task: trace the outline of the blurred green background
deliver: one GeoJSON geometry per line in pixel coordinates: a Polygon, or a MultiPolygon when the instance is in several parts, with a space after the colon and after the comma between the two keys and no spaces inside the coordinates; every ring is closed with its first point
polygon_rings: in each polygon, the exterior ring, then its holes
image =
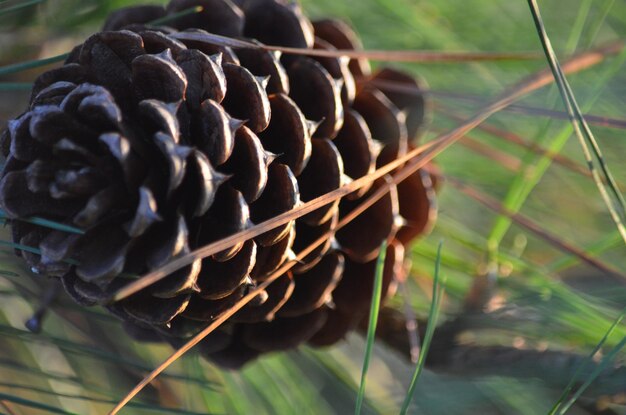
{"type": "MultiPolygon", "coordinates": [[[[463,317],[462,347],[475,346],[475,366],[461,362],[446,373],[427,370],[419,380],[411,414],[537,414],[549,411],[577,367],[573,354],[584,356],[591,352],[626,304],[624,247],[593,182],[586,174],[581,148],[567,119],[550,117],[550,109],[562,114],[563,105],[555,86],[542,89],[519,102],[516,111],[503,111],[487,120],[491,130],[477,129],[435,159],[445,176],[460,180],[479,194],[489,196],[510,211],[521,214],[556,239],[586,252],[605,269],[594,268],[545,239],[468,197],[444,181],[439,196],[439,219],[432,234],[415,244],[411,252],[412,270],[407,284],[411,305],[421,320],[427,318],[437,243],[443,239],[442,272],[448,280],[439,324],[463,317]],[[486,283],[488,294],[484,312],[470,311],[468,295],[486,283]],[[489,358],[489,346],[499,345],[519,351],[508,358],[489,358]],[[548,360],[536,351],[555,351],[548,360]]],[[[23,325],[33,312],[44,283],[34,280],[7,249],[0,253],[0,413],[103,413],[171,352],[168,347],[137,344],[125,339],[116,321],[98,309],[82,310],[65,302],[55,305],[42,334],[30,334],[23,325]]],[[[222,372],[191,353],[179,361],[121,413],[343,414],[353,412],[365,347],[362,336],[354,333],[341,345],[325,350],[305,349],[266,357],[238,372],[222,372]]],[[[302,0],[301,4],[310,17],[337,16],[353,24],[368,49],[421,49],[441,51],[541,52],[540,45],[526,1],[516,0],[358,0],[302,0]]],[[[0,66],[62,54],[98,28],[108,12],[133,1],[57,0],[0,0],[0,66]]],[[[394,64],[424,78],[431,89],[432,121],[424,141],[448,131],[517,81],[548,66],[542,56],[538,60],[477,63],[394,64]]],[[[607,119],[614,125],[592,125],[592,129],[618,182],[626,184],[625,167],[626,53],[622,53],[568,78],[584,112],[607,119]]],[[[560,59],[626,37],[626,3],[622,0],[544,0],[539,3],[553,45],[560,59]]],[[[364,413],[398,414],[414,367],[401,353],[377,341],[368,379],[364,413]]],[[[605,372],[570,413],[626,413],[616,392],[626,393],[626,375],[620,369],[605,372]]],[[[0,127],[23,110],[28,98],[28,84],[44,69],[38,68],[0,77],[0,127]]],[[[602,357],[626,335],[623,322],[615,329],[596,358],[602,357]]],[[[404,300],[399,296],[390,302],[401,314],[404,300]]],[[[626,355],[621,351],[613,364],[623,363],[626,355]]]]}

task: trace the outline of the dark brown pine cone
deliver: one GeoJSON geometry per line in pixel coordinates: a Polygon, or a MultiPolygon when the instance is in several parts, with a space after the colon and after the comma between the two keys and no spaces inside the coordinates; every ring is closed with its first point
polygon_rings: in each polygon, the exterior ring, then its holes
{"type": "MultiPolygon", "coordinates": [[[[11,219],[14,242],[40,249],[41,255],[17,250],[35,273],[58,278],[70,296],[82,305],[103,304],[111,294],[139,276],[199,247],[245,229],[364,176],[406,152],[424,121],[423,99],[376,89],[364,82],[370,78],[416,85],[413,77],[387,68],[371,76],[368,61],[286,55],[253,49],[233,49],[196,40],[176,40],[177,33],[211,33],[259,41],[266,44],[329,50],[359,48],[358,38],[345,24],[330,19],[311,23],[297,6],[278,0],[174,0],[167,6],[138,6],[114,12],[101,31],[74,49],[66,64],[37,78],[28,110],[10,123],[2,141],[6,159],[0,184],[0,205],[11,219]],[[80,228],[83,234],[48,229],[19,220],[35,216],[80,228]],[[166,26],[152,27],[148,22],[200,5],[204,11],[172,19],[166,26]]],[[[371,298],[375,264],[381,242],[389,241],[384,281],[385,295],[392,293],[395,273],[404,256],[404,245],[425,231],[434,217],[433,193],[430,176],[421,170],[397,187],[277,281],[200,344],[203,355],[222,365],[235,368],[262,353],[292,348],[300,344],[331,345],[345,336],[367,313],[371,298]]],[[[331,229],[384,182],[380,181],[337,202],[262,235],[186,267],[125,300],[105,306],[123,320],[127,331],[137,339],[167,341],[177,346],[196,333],[297,252],[331,229]]]]}

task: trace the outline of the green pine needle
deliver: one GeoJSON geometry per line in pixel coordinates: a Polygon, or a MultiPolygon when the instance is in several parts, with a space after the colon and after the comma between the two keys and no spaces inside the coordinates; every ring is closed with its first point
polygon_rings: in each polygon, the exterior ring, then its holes
{"type": "Polygon", "coordinates": [[[412,379],[400,412],[401,415],[406,415],[415,394],[417,383],[425,365],[426,358],[431,344],[435,329],[440,307],[441,300],[445,289],[445,278],[442,279],[440,275],[441,257],[441,253],[443,242],[442,240],[438,246],[433,281],[432,299],[427,322],[427,327],[419,357],[412,379]]]}
{"type": "Polygon", "coordinates": [[[179,18],[193,14],[202,12],[205,9],[201,6],[197,6],[188,8],[176,13],[171,14],[154,20],[147,23],[150,25],[159,25],[177,20],[179,18]]]}
{"type": "Polygon", "coordinates": [[[26,8],[42,3],[47,0],[28,0],[16,5],[12,6],[2,9],[0,9],[0,16],[26,8]]]}
{"type": "Polygon", "coordinates": [[[380,246],[380,253],[377,260],[376,267],[372,299],[371,303],[366,341],[366,349],[363,364],[359,389],[356,402],[355,413],[357,415],[361,413],[365,392],[366,378],[371,358],[379,312],[382,293],[383,276],[387,245],[386,241],[380,246]]]}
{"type": "MultiPolygon", "coordinates": [[[[4,66],[0,68],[0,76],[4,76],[20,72],[26,70],[40,67],[65,60],[71,54],[66,53],[47,58],[32,60],[4,66]]],[[[151,25],[157,25],[169,22],[188,15],[201,12],[203,8],[199,6],[189,8],[173,14],[148,22],[151,25]]],[[[25,88],[21,83],[11,83],[13,84],[4,85],[5,90],[19,90],[16,88],[25,88]]],[[[2,84],[0,84],[0,90],[2,90],[2,84]]],[[[46,0],[35,0],[39,2],[46,0]]]]}
{"type": "Polygon", "coordinates": [[[9,247],[38,255],[41,255],[41,251],[37,248],[32,247],[9,241],[0,240],[0,245],[8,246],[9,247]]]}
{"type": "MultiPolygon", "coordinates": [[[[613,304],[621,303],[626,294],[611,284],[582,291],[568,285],[555,274],[580,263],[578,257],[542,252],[542,246],[531,239],[522,256],[508,244],[509,238],[523,234],[504,219],[498,219],[491,238],[483,232],[490,218],[447,192],[445,205],[463,207],[440,215],[433,235],[409,250],[415,268],[428,273],[435,261],[438,269],[432,283],[440,286],[441,274],[449,278],[446,288],[452,302],[464,297],[473,274],[482,261],[487,238],[495,242],[494,256],[499,265],[513,272],[497,286],[515,303],[530,308],[554,331],[523,317],[501,330],[489,317],[478,322],[498,341],[512,335],[539,339],[587,353],[594,346],[610,352],[607,361],[578,370],[560,401],[557,411],[573,403],[586,389],[576,389],[582,382],[593,382],[592,369],[609,367],[621,345],[610,351],[626,333],[624,324],[613,327],[613,304]],[[437,250],[435,241],[445,236],[446,251],[437,250]]],[[[66,400],[85,398],[95,403],[118,395],[126,369],[132,374],[152,370],[153,359],[163,353],[167,346],[149,346],[115,338],[116,331],[109,333],[114,317],[99,308],[89,309],[59,302],[52,311],[66,311],[89,330],[86,336],[58,313],[50,316],[44,333],[36,335],[12,326],[25,316],[15,302],[37,304],[38,293],[6,288],[21,284],[32,289],[39,278],[17,278],[14,254],[1,246],[6,255],[0,274],[3,308],[0,318],[0,342],[6,358],[0,359],[0,372],[5,380],[17,375],[22,383],[0,385],[3,400],[22,412],[63,413],[76,410],[66,400]],[[66,374],[38,364],[30,355],[30,347],[57,349],[75,370],[66,374]],[[94,346],[89,332],[103,333],[103,338],[111,338],[116,347],[94,346]],[[51,406],[33,409],[32,403],[51,406]],[[74,387],[67,390],[57,389],[57,385],[74,387]]],[[[398,403],[390,397],[405,393],[397,384],[379,384],[372,366],[365,400],[365,375],[360,385],[353,381],[362,369],[360,355],[354,360],[351,344],[327,351],[302,350],[292,353],[296,371],[275,357],[267,357],[245,369],[246,377],[227,372],[222,381],[222,371],[194,358],[182,362],[194,368],[163,377],[163,396],[156,390],[144,409],[140,403],[130,403],[127,414],[155,413],[166,399],[170,382],[177,398],[166,405],[191,410],[221,413],[281,413],[279,409],[318,414],[353,411],[357,388],[362,387],[362,413],[394,413],[388,409],[398,403]],[[273,392],[293,388],[285,398],[271,399],[273,392]],[[337,358],[340,352],[351,359],[337,358]]],[[[434,2],[426,9],[411,0],[367,0],[353,4],[331,0],[301,0],[309,15],[347,17],[360,33],[366,48],[411,49],[424,45],[434,50],[531,48],[537,37],[528,26],[526,5],[503,1],[472,8],[453,0],[434,2]],[[483,30],[474,29],[478,20],[483,30]]],[[[573,241],[588,253],[621,269],[620,245],[624,242],[610,222],[596,220],[590,206],[556,205],[564,214],[558,221],[537,208],[537,202],[550,203],[555,179],[566,197],[593,194],[594,186],[568,176],[549,160],[553,154],[567,154],[571,125],[557,131],[535,128],[537,119],[498,118],[490,122],[506,124],[506,131],[527,138],[547,139],[540,145],[549,151],[539,158],[500,142],[484,132],[476,137],[520,160],[523,171],[497,174],[494,166],[454,148],[439,157],[444,171],[456,168],[471,172],[476,185],[485,185],[497,195],[506,194],[510,175],[519,174],[502,204],[516,213],[525,205],[540,225],[565,233],[575,220],[566,214],[586,215],[573,241]]],[[[500,408],[507,413],[531,413],[538,408],[548,409],[555,403],[550,391],[523,379],[514,381],[457,379],[453,383],[433,372],[434,382],[419,382],[422,400],[414,395],[431,342],[443,289],[438,288],[430,305],[426,297],[415,297],[413,306],[425,314],[431,309],[420,362],[407,375],[413,374],[409,402],[418,403],[426,413],[463,413],[477,406],[500,408]],[[488,395],[474,391],[489,382],[506,385],[488,395]]],[[[22,16],[24,24],[14,46],[17,53],[25,43],[55,38],[45,50],[76,40],[67,34],[70,27],[94,32],[113,6],[96,0],[76,1],[61,0],[31,21],[34,9],[25,5],[46,0],[0,0],[0,15],[18,4],[24,13],[6,14],[4,19],[22,16]]],[[[546,4],[544,12],[559,16],[548,29],[564,41],[563,55],[592,46],[596,39],[624,29],[624,5],[614,1],[580,0],[577,10],[546,4]]],[[[436,88],[483,95],[502,89],[531,68],[522,64],[503,68],[473,63],[441,69],[437,66],[402,65],[419,73],[436,88]]],[[[619,79],[626,55],[625,51],[580,78],[592,91],[583,108],[597,108],[599,117],[617,117],[621,108],[618,95],[602,93],[619,79]]],[[[6,96],[5,117],[13,115],[12,97],[33,85],[8,76],[0,78],[0,91],[6,96]]],[[[0,67],[0,76],[6,75],[63,61],[68,54],[0,67]]],[[[81,233],[80,229],[39,218],[28,218],[30,223],[72,233],[81,233]]],[[[152,22],[156,26],[201,10],[194,7],[152,22]]],[[[537,107],[551,107],[559,98],[557,88],[537,107]]],[[[564,369],[559,387],[570,379],[569,366],[564,369]]],[[[617,154],[623,144],[606,141],[617,154]]],[[[132,5],[131,0],[119,0],[113,7],[132,5]]],[[[592,386],[584,393],[593,396],[598,390],[592,386]]],[[[607,380],[601,372],[596,382],[607,380]]],[[[437,115],[435,127],[443,128],[437,115]]],[[[0,404],[0,413],[10,412],[0,404]]],[[[21,248],[5,241],[3,245],[21,248]]],[[[2,64],[11,63],[9,55],[2,64]]]]}
{"type": "Polygon", "coordinates": [[[63,410],[59,408],[53,406],[38,402],[16,396],[1,392],[0,393],[0,400],[5,400],[23,406],[44,411],[48,413],[70,415],[77,415],[77,414],[63,410]]]}
{"type": "Polygon", "coordinates": [[[626,211],[626,202],[618,187],[608,166],[605,162],[602,152],[585,119],[559,63],[546,31],[536,0],[528,0],[533,20],[548,62],[577,136],[581,144],[589,168],[603,199],[616,226],[626,243],[626,228],[623,222],[626,211]],[[603,181],[595,166],[592,152],[595,157],[604,177],[603,181]],[[608,188],[604,185],[604,181],[608,183],[608,188]]]}
{"type": "MultiPolygon", "coordinates": [[[[589,355],[586,360],[582,362],[576,370],[574,374],[557,401],[547,415],[563,414],[567,411],[582,393],[597,376],[592,374],[571,399],[564,405],[564,401],[571,392],[581,373],[585,369],[593,362],[593,358],[595,355],[601,348],[616,328],[626,316],[626,307],[606,332],[602,338],[589,355]]],[[[605,360],[610,354],[605,356],[605,360]]],[[[603,366],[601,363],[599,366],[603,366]]]]}
{"type": "Polygon", "coordinates": [[[69,57],[69,53],[65,53],[47,58],[27,61],[0,67],[0,76],[4,76],[20,72],[26,70],[41,67],[50,64],[62,61],[69,57]]]}
{"type": "MultiPolygon", "coordinates": [[[[95,403],[102,403],[109,404],[116,403],[116,401],[112,399],[106,399],[93,396],[89,396],[69,393],[63,393],[25,384],[15,383],[0,381],[0,386],[12,389],[27,391],[33,393],[50,396],[64,398],[72,400],[85,401],[95,403]]],[[[131,408],[135,408],[145,410],[155,414],[160,413],[180,415],[209,415],[205,412],[202,413],[184,410],[177,408],[169,408],[161,406],[138,402],[130,402],[128,406],[131,408]]]]}
{"type": "MultiPolygon", "coordinates": [[[[17,220],[49,228],[55,230],[71,233],[80,234],[84,234],[84,231],[78,228],[68,225],[63,224],[58,222],[38,217],[33,217],[29,218],[19,219],[17,220]]],[[[0,220],[6,220],[7,216],[5,212],[0,209],[0,220]]]]}
{"type": "MultiPolygon", "coordinates": [[[[34,247],[28,246],[10,241],[0,240],[0,246],[7,246],[17,250],[20,250],[38,255],[43,255],[40,249],[34,247]]],[[[67,259],[62,261],[72,265],[78,265],[77,261],[71,259],[67,259]]]]}
{"type": "Polygon", "coordinates": [[[580,397],[584,392],[591,384],[608,366],[616,357],[617,355],[626,344],[626,337],[624,337],[609,353],[605,356],[589,377],[585,382],[570,399],[561,409],[558,413],[560,415],[565,415],[566,413],[571,407],[580,397]]]}
{"type": "MultiPolygon", "coordinates": [[[[0,323],[0,337],[24,341],[30,343],[36,342],[45,345],[54,345],[68,355],[82,356],[91,360],[96,361],[103,365],[116,365],[120,367],[137,369],[143,372],[151,370],[150,364],[144,362],[140,359],[135,357],[122,355],[84,343],[50,335],[51,334],[43,333],[36,334],[26,330],[20,330],[0,323]]],[[[198,385],[208,390],[214,390],[217,386],[215,383],[183,373],[164,373],[162,376],[167,379],[171,379],[183,382],[187,384],[193,384],[198,385]]],[[[0,357],[0,366],[15,363],[9,359],[4,360],[0,357]]],[[[39,376],[49,376],[49,374],[41,372],[39,376]]],[[[23,366],[19,370],[26,370],[23,366]]]]}
{"type": "Polygon", "coordinates": [[[25,91],[29,91],[33,88],[33,84],[29,82],[0,82],[0,92],[4,92],[25,91]]]}

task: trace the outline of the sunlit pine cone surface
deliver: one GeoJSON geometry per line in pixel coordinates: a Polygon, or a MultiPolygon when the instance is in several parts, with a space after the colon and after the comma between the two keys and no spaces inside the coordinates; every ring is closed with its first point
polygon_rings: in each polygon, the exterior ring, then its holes
{"type": "MultiPolygon", "coordinates": [[[[278,0],[174,0],[167,6],[137,6],[113,12],[102,30],[76,48],[63,66],[45,73],[36,80],[28,110],[10,122],[1,142],[6,159],[0,184],[0,205],[11,219],[13,242],[38,249],[41,255],[17,249],[34,273],[57,278],[74,301],[87,306],[102,304],[122,320],[127,331],[138,340],[168,342],[176,346],[193,336],[296,253],[336,226],[338,220],[358,206],[382,181],[278,228],[181,269],[153,285],[117,303],[104,304],[112,293],[141,276],[192,250],[245,229],[368,174],[406,152],[424,122],[424,103],[421,97],[377,89],[361,81],[375,79],[416,86],[413,77],[388,68],[371,75],[368,61],[288,55],[254,49],[235,49],[196,40],[177,40],[175,34],[216,34],[274,45],[332,50],[360,48],[357,36],[344,24],[336,20],[309,21],[297,6],[278,0]],[[79,228],[83,234],[50,229],[19,220],[35,216],[79,228]],[[204,10],[168,20],[169,16],[199,5],[204,10]],[[165,18],[166,23],[154,27],[148,22],[165,18]]],[[[383,287],[386,297],[394,291],[394,276],[404,257],[404,246],[428,229],[435,215],[431,177],[419,170],[271,285],[200,344],[201,354],[226,367],[237,367],[265,352],[289,349],[305,342],[317,346],[330,345],[342,339],[366,315],[370,304],[376,259],[381,242],[389,241],[383,287]]]]}

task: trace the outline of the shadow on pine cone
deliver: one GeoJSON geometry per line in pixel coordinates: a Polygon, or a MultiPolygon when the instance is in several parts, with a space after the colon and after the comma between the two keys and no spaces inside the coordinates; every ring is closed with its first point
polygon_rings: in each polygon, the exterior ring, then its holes
{"type": "MultiPolygon", "coordinates": [[[[175,32],[210,33],[296,48],[352,49],[360,46],[355,34],[343,23],[333,20],[309,21],[297,6],[277,0],[174,0],[167,6],[137,6],[113,12],[103,30],[76,47],[64,66],[45,73],[36,80],[28,110],[10,123],[2,142],[6,160],[0,184],[0,204],[11,219],[14,242],[39,249],[42,255],[17,250],[35,273],[58,278],[71,298],[84,306],[103,304],[121,319],[132,337],[146,341],[168,341],[176,347],[195,334],[293,255],[326,232],[370,194],[382,181],[292,222],[177,271],[152,286],[118,303],[104,304],[111,294],[133,279],[199,247],[257,224],[365,175],[406,152],[424,121],[424,103],[421,97],[407,97],[354,82],[374,78],[416,85],[414,78],[389,68],[371,75],[368,61],[286,55],[253,49],[236,49],[202,42],[174,40],[175,32]],[[43,228],[19,220],[33,215],[84,229],[83,235],[43,228]],[[202,12],[172,19],[166,26],[150,26],[150,22],[200,4],[202,12]]],[[[253,300],[199,345],[203,355],[225,367],[238,367],[262,353],[292,348],[304,342],[317,346],[332,345],[357,326],[369,309],[376,261],[382,241],[389,241],[383,291],[389,296],[394,290],[394,268],[403,261],[405,243],[426,231],[435,216],[431,177],[421,170],[401,184],[253,300]]]]}

